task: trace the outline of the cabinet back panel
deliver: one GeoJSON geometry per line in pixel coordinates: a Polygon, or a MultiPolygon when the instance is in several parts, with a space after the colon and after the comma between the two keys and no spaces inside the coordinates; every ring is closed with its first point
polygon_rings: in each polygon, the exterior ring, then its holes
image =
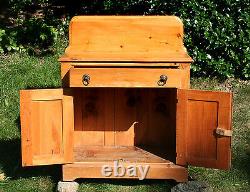
{"type": "Polygon", "coordinates": [[[75,145],[79,146],[80,145],[114,145],[114,124],[113,119],[114,107],[113,102],[114,94],[114,90],[104,89],[76,89],[75,92],[74,102],[75,118],[75,145]]]}
{"type": "Polygon", "coordinates": [[[135,89],[114,89],[115,90],[114,105],[114,115],[115,135],[114,134],[115,141],[115,145],[128,146],[134,146],[134,141],[136,124],[138,123],[137,120],[136,114],[137,108],[137,90],[135,89]]]}
{"type": "Polygon", "coordinates": [[[160,89],[150,88],[146,89],[126,88],[95,88],[77,89],[76,87],[74,95],[75,125],[75,147],[90,145],[117,146],[139,146],[141,147],[159,151],[159,148],[175,153],[175,117],[176,95],[175,89],[160,89]]]}

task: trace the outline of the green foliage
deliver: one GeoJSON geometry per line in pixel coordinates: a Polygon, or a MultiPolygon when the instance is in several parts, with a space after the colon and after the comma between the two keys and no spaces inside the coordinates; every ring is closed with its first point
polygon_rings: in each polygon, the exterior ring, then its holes
{"type": "Polygon", "coordinates": [[[219,1],[211,1],[209,0],[200,2],[199,4],[193,0],[188,2],[187,6],[183,6],[183,11],[179,14],[176,12],[183,20],[186,28],[186,46],[195,61],[193,69],[195,74],[204,75],[218,75],[224,77],[228,77],[232,76],[249,78],[250,72],[249,64],[250,60],[249,38],[250,36],[250,1],[244,1],[229,0],[219,1]]]}
{"type": "Polygon", "coordinates": [[[42,19],[30,18],[30,19],[23,21],[22,24],[15,27],[14,28],[0,29],[0,53],[15,51],[21,51],[19,52],[28,51],[39,53],[40,53],[42,48],[43,53],[44,51],[49,51],[50,46],[52,46],[56,40],[57,39],[58,31],[55,27],[47,25],[42,19]]]}
{"type": "Polygon", "coordinates": [[[21,27],[18,30],[18,39],[19,44],[24,45],[27,47],[31,50],[36,51],[40,51],[39,48],[47,49],[48,48],[52,45],[53,45],[57,38],[58,31],[55,27],[47,25],[42,19],[31,18],[23,23],[21,27]]]}
{"type": "Polygon", "coordinates": [[[187,1],[183,0],[172,0],[168,1],[164,0],[136,0],[123,1],[105,0],[103,6],[103,11],[109,14],[125,14],[164,15],[166,14],[179,16],[183,20],[185,28],[185,44],[189,53],[195,61],[191,68],[194,75],[203,76],[233,77],[250,78],[250,50],[249,46],[250,34],[250,1],[246,0],[239,1],[237,0],[224,0],[220,1],[212,0],[191,0],[187,1]]]}
{"type": "Polygon", "coordinates": [[[51,1],[45,0],[35,0],[37,1],[25,0],[20,1],[12,0],[8,3],[10,12],[16,16],[15,21],[20,27],[9,30],[0,25],[0,52],[23,50],[23,47],[28,48],[34,47],[37,49],[46,50],[53,45],[58,33],[63,35],[67,34],[69,18],[74,15],[84,15],[88,14],[93,15],[169,15],[177,15],[183,20],[185,28],[185,44],[190,55],[195,61],[191,68],[194,76],[216,76],[224,78],[233,77],[250,79],[250,50],[249,46],[250,34],[250,0],[223,0],[219,1],[213,0],[191,0],[187,1],[183,0],[107,0],[85,0],[87,1],[76,0],[72,2],[60,0],[55,0],[51,1]],[[17,35],[16,29],[24,29],[24,33],[20,32],[21,36],[17,35]],[[62,7],[63,14],[58,13],[58,7],[62,7]],[[36,13],[37,11],[42,11],[42,16],[36,13]],[[24,13],[29,12],[28,16],[24,13]]]}
{"type": "Polygon", "coordinates": [[[14,51],[20,51],[24,48],[23,47],[22,45],[17,45],[17,43],[16,39],[17,33],[16,31],[11,31],[10,33],[7,29],[7,31],[3,29],[0,29],[0,53],[3,53],[9,51],[7,52],[14,51]]]}
{"type": "Polygon", "coordinates": [[[4,17],[0,19],[0,53],[16,51],[22,52],[27,51],[38,54],[49,51],[54,44],[57,38],[58,32],[57,26],[55,23],[57,20],[53,23],[49,20],[53,18],[45,18],[45,15],[41,9],[41,8],[47,4],[48,0],[40,0],[36,1],[26,0],[19,1],[15,0],[9,0],[11,1],[2,0],[6,2],[5,3],[1,11],[3,12],[4,17]]]}

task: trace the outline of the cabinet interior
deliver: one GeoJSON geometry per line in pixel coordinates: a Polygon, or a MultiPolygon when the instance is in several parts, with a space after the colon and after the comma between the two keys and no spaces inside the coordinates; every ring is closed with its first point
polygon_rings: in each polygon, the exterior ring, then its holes
{"type": "Polygon", "coordinates": [[[160,162],[169,160],[175,163],[176,145],[175,137],[176,131],[176,88],[170,88],[163,89],[159,88],[84,88],[73,88],[74,102],[74,151],[75,161],[85,161],[112,160],[123,159],[124,161],[147,162],[160,162]]]}

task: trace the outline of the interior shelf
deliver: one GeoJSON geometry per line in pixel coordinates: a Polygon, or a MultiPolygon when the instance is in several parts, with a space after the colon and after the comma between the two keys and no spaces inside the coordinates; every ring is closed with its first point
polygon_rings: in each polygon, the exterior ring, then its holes
{"type": "Polygon", "coordinates": [[[132,146],[83,146],[74,149],[74,154],[75,162],[114,162],[115,160],[119,160],[120,162],[129,163],[155,163],[174,164],[168,160],[162,158],[138,147],[132,146]]]}

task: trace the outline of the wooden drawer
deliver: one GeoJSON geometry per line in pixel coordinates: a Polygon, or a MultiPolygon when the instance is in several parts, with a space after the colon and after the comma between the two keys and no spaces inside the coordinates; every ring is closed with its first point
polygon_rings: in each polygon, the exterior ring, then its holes
{"type": "Polygon", "coordinates": [[[186,78],[189,78],[185,70],[178,69],[156,68],[71,68],[69,71],[69,87],[159,87],[157,88],[166,87],[171,87],[182,88],[187,86],[186,78]],[[164,77],[168,77],[165,83],[164,81],[164,77]]]}

